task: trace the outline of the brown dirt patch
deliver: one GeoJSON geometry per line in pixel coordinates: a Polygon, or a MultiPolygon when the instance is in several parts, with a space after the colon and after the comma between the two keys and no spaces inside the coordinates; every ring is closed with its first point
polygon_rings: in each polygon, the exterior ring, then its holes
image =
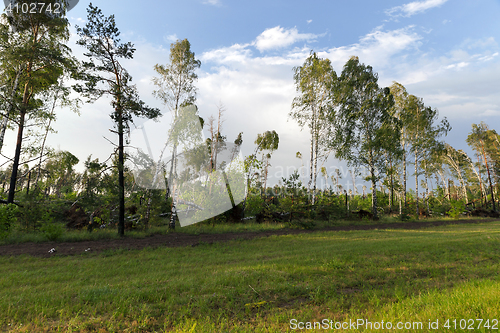
{"type": "Polygon", "coordinates": [[[453,224],[465,224],[480,223],[498,221],[498,219],[484,219],[480,220],[465,220],[449,221],[390,223],[376,223],[365,225],[355,225],[331,227],[319,230],[288,229],[258,232],[240,232],[216,234],[202,234],[196,235],[173,232],[165,235],[154,235],[144,238],[133,238],[125,237],[121,239],[104,240],[73,242],[56,242],[12,244],[0,246],[0,255],[7,256],[13,256],[25,254],[40,257],[49,257],[57,255],[76,255],[88,252],[93,253],[98,253],[105,250],[122,249],[127,249],[131,250],[135,249],[152,248],[162,246],[169,247],[196,246],[202,243],[224,242],[241,239],[246,240],[261,237],[266,237],[274,235],[282,235],[308,233],[320,231],[339,231],[362,230],[389,229],[416,229],[453,224]],[[52,249],[56,249],[53,253],[48,252],[52,249]]]}

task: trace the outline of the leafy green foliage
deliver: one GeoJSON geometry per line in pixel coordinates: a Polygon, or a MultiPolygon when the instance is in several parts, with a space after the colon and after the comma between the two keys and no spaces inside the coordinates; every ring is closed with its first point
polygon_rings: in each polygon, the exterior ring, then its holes
{"type": "Polygon", "coordinates": [[[318,57],[316,53],[311,51],[310,56],[305,60],[303,65],[294,68],[294,78],[296,90],[300,95],[294,98],[292,104],[292,111],[288,114],[292,119],[296,120],[301,128],[308,127],[311,135],[310,158],[310,170],[307,188],[312,191],[312,201],[315,202],[316,188],[316,183],[318,171],[318,159],[329,157],[325,151],[328,144],[328,138],[331,133],[331,127],[327,119],[335,118],[336,113],[335,108],[337,103],[334,99],[334,93],[338,86],[338,79],[329,59],[322,59],[318,57]]]}
{"type": "Polygon", "coordinates": [[[452,200],[451,203],[451,208],[448,213],[448,215],[452,218],[458,218],[461,214],[465,212],[465,210],[466,210],[463,202],[461,201],[452,200]]]}
{"type": "Polygon", "coordinates": [[[59,239],[63,234],[64,232],[64,228],[60,223],[56,223],[50,220],[48,221],[47,221],[41,226],[40,230],[45,236],[49,241],[55,241],[59,239]]]}
{"type": "Polygon", "coordinates": [[[400,121],[391,114],[390,110],[394,104],[394,100],[388,88],[380,89],[377,83],[378,77],[371,67],[360,63],[358,57],[352,57],[345,65],[339,80],[339,87],[336,91],[336,97],[340,107],[333,117],[330,117],[335,127],[335,134],[330,143],[335,152],[336,157],[347,161],[350,166],[366,166],[370,174],[365,180],[370,181],[373,189],[372,198],[372,212],[375,219],[378,215],[376,188],[377,183],[387,171],[386,155],[389,151],[392,156],[397,156],[402,153],[400,143],[400,121]]]}
{"type": "Polygon", "coordinates": [[[6,205],[0,205],[0,239],[6,237],[9,233],[12,227],[17,221],[17,217],[19,213],[19,207],[13,204],[8,204],[6,205]]]}
{"type": "Polygon", "coordinates": [[[118,231],[120,235],[124,235],[125,223],[125,198],[124,159],[124,131],[129,129],[129,123],[133,121],[133,117],[143,117],[153,119],[161,115],[159,109],[147,107],[139,97],[136,87],[130,84],[132,78],[126,70],[120,63],[118,59],[132,59],[135,49],[130,42],[122,43],[119,37],[120,33],[115,22],[114,15],[105,18],[100,9],[90,4],[88,10],[87,22],[84,28],[77,27],[77,33],[80,38],[76,43],[84,47],[89,51],[85,55],[89,60],[82,63],[82,69],[78,77],[86,84],[77,83],[73,88],[91,101],[94,101],[105,95],[112,96],[111,104],[114,110],[110,115],[115,125],[118,136],[118,194],[119,208],[118,231]]]}

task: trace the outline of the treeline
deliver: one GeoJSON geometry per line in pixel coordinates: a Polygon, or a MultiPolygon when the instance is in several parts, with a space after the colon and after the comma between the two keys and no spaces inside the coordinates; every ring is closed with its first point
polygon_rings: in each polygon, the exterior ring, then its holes
{"type": "Polygon", "coordinates": [[[451,199],[450,186],[459,186],[460,190],[456,198],[466,204],[489,206],[495,212],[499,181],[500,153],[499,135],[485,123],[473,124],[466,143],[476,152],[472,159],[462,150],[458,150],[445,142],[443,138],[452,129],[446,118],[439,119],[437,110],[425,104],[422,98],[409,94],[404,86],[395,81],[391,87],[379,87],[378,76],[369,65],[362,64],[355,55],[348,60],[339,76],[333,69],[329,60],[320,58],[313,51],[303,65],[295,68],[295,84],[298,95],[293,102],[290,117],[296,120],[300,126],[308,128],[310,133],[309,179],[307,186],[313,205],[315,201],[317,179],[320,170],[327,180],[331,177],[333,186],[341,186],[333,175],[327,175],[324,167],[317,166],[319,161],[323,165],[331,155],[346,162],[354,169],[353,182],[362,167],[370,174],[363,180],[371,182],[371,212],[375,220],[378,215],[378,185],[386,186],[390,194],[389,206],[394,207],[394,196],[399,197],[407,210],[409,201],[407,195],[409,167],[413,168],[415,190],[414,201],[414,213],[418,216],[423,207],[430,215],[429,196],[451,199]],[[436,179],[434,191],[429,190],[433,179],[436,179]],[[419,188],[424,188],[424,196],[420,197],[419,188]]]}
{"type": "MultiPolygon", "coordinates": [[[[77,27],[78,43],[86,49],[85,59],[76,59],[66,44],[69,38],[68,21],[65,15],[45,12],[3,14],[0,26],[1,88],[0,150],[8,128],[17,131],[15,150],[0,172],[2,204],[0,215],[4,230],[9,229],[9,221],[19,220],[24,229],[33,230],[50,221],[67,221],[75,227],[116,224],[122,236],[126,227],[146,227],[154,223],[163,223],[168,216],[171,229],[175,227],[177,208],[172,199],[171,186],[161,189],[140,187],[124,162],[130,157],[125,150],[126,136],[135,118],[156,119],[161,116],[159,109],[149,107],[141,100],[129,74],[122,64],[124,59],[132,59],[136,48],[129,42],[121,42],[113,14],[107,17],[91,3],[85,27],[77,27]],[[74,171],[79,159],[69,151],[56,151],[45,144],[59,107],[77,110],[82,103],[91,103],[104,96],[111,97],[110,115],[118,143],[107,161],[87,157],[83,172],[74,171]]],[[[302,66],[294,68],[294,80],[298,95],[292,102],[290,117],[310,131],[309,180],[304,186],[295,172],[273,188],[268,188],[268,173],[273,153],[279,147],[279,135],[274,131],[265,131],[256,138],[254,152],[244,158],[244,172],[247,183],[247,199],[211,221],[239,220],[246,215],[293,220],[293,216],[340,218],[357,209],[370,209],[369,216],[377,220],[382,213],[398,212],[402,216],[432,212],[463,211],[468,203],[496,211],[500,172],[499,135],[485,124],[474,124],[466,142],[476,152],[473,158],[445,143],[443,138],[452,129],[446,119],[439,119],[437,110],[424,104],[423,99],[408,93],[403,85],[395,83],[390,87],[379,87],[377,73],[354,57],[348,60],[340,74],[335,73],[330,61],[312,52],[302,66]],[[338,174],[328,174],[324,166],[330,156],[347,161],[354,181],[362,167],[369,171],[365,180],[371,183],[370,193],[343,193],[338,174]],[[332,181],[329,188],[316,188],[321,178],[332,181]],[[414,175],[416,192],[408,191],[409,175],[414,175]]],[[[187,39],[172,44],[168,64],[155,64],[154,95],[171,111],[173,124],[177,124],[185,108],[196,107],[196,70],[202,65],[191,50],[187,39]]],[[[198,119],[211,133],[205,143],[210,172],[217,171],[217,151],[229,141],[222,130],[224,108],[220,106],[218,118],[198,119]]],[[[181,145],[176,138],[169,141],[171,166],[157,164],[150,178],[155,181],[172,179],[181,145]]],[[[232,145],[237,149],[243,141],[241,132],[232,145]]],[[[170,138],[176,130],[174,125],[169,133],[170,138]]]]}

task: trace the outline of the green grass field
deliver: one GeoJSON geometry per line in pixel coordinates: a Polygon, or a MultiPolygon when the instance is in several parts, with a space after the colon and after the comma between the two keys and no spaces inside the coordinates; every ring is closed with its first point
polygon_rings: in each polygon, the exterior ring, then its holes
{"type": "MultiPolygon", "coordinates": [[[[383,230],[336,232],[318,232],[181,248],[160,248],[137,251],[118,251],[69,257],[55,257],[44,259],[29,257],[0,257],[0,329],[15,332],[242,332],[281,332],[330,320],[339,324],[366,320],[372,323],[404,323],[400,331],[443,332],[469,331],[472,324],[475,332],[499,331],[500,313],[500,221],[469,225],[454,225],[416,230],[383,230]],[[404,329],[404,325],[420,323],[423,328],[404,329]],[[430,329],[429,325],[437,321],[440,329],[430,329]]],[[[372,331],[369,326],[360,326],[355,329],[351,327],[342,331],[372,331]]],[[[311,331],[327,331],[317,327],[311,331]]]]}

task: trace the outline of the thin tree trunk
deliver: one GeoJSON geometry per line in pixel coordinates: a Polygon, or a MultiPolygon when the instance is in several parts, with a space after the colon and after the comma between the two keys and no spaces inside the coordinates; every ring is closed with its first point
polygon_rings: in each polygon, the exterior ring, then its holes
{"type": "Polygon", "coordinates": [[[151,190],[147,190],[148,195],[147,196],[147,204],[145,216],[144,223],[145,228],[148,229],[149,225],[150,214],[152,202],[152,190],[150,189],[151,190]]]}
{"type": "Polygon", "coordinates": [[[403,195],[404,207],[406,210],[407,206],[407,190],[406,192],[407,184],[407,168],[406,155],[406,151],[404,151],[403,154],[403,195]]]}
{"type": "MultiPolygon", "coordinates": [[[[26,114],[29,101],[31,94],[28,89],[29,82],[26,82],[24,88],[22,106],[21,106],[19,123],[17,140],[12,170],[10,184],[9,193],[7,203],[13,203],[14,201],[16,186],[18,170],[21,152],[24,126],[26,114]]],[[[30,72],[28,69],[28,73],[30,72]]]]}
{"type": "Polygon", "coordinates": [[[317,171],[317,165],[318,155],[319,145],[318,140],[319,142],[318,133],[316,132],[315,144],[314,161],[314,167],[313,186],[312,201],[312,205],[316,204],[315,203],[316,193],[317,171]]]}
{"type": "Polygon", "coordinates": [[[312,134],[311,139],[311,145],[310,164],[310,175],[308,185],[308,191],[310,194],[312,184],[313,174],[314,148],[314,137],[312,134]]]}
{"type": "Polygon", "coordinates": [[[424,168],[425,178],[425,183],[426,187],[425,198],[427,214],[428,216],[430,215],[430,211],[428,199],[429,195],[428,185],[428,181],[427,166],[426,164],[424,168]]]}
{"type": "Polygon", "coordinates": [[[482,178],[481,169],[480,154],[477,154],[479,170],[478,169],[479,175],[480,185],[482,190],[481,205],[482,205],[486,206],[487,200],[487,196],[485,186],[483,185],[482,178]],[[484,201],[483,203],[483,199],[484,197],[484,201]]]}
{"type": "Polygon", "coordinates": [[[418,153],[419,152],[415,151],[415,181],[416,187],[415,192],[416,190],[416,210],[417,220],[419,216],[419,202],[418,183],[418,153]]]}
{"type": "Polygon", "coordinates": [[[390,176],[390,197],[391,195],[390,202],[390,212],[392,213],[393,208],[394,204],[394,187],[393,172],[392,157],[390,160],[391,175],[390,176]]]}
{"type": "Polygon", "coordinates": [[[399,205],[399,214],[402,215],[402,202],[401,193],[398,193],[399,205]]]}
{"type": "Polygon", "coordinates": [[[171,196],[172,200],[171,211],[171,216],[169,224],[169,229],[175,230],[176,210],[174,200],[174,188],[173,190],[174,184],[173,178],[174,172],[174,166],[176,157],[177,143],[174,143],[172,154],[171,166],[168,180],[169,184],[168,185],[166,197],[171,196]]]}
{"type": "Polygon", "coordinates": [[[29,194],[30,189],[31,175],[31,169],[28,173],[28,178],[27,185],[26,196],[30,195],[29,194]]]}
{"type": "Polygon", "coordinates": [[[8,203],[13,203],[15,194],[17,178],[19,164],[21,152],[24,126],[26,112],[24,108],[20,111],[20,117],[18,131],[15,153],[12,170],[9,190],[8,199],[7,198],[8,203]]]}
{"type": "Polygon", "coordinates": [[[377,207],[378,207],[377,193],[376,186],[375,169],[373,164],[373,160],[372,153],[370,150],[370,169],[372,188],[372,209],[373,219],[375,220],[379,220],[377,207]]]}
{"type": "Polygon", "coordinates": [[[4,139],[8,123],[9,118],[14,108],[14,102],[15,92],[17,91],[19,83],[19,79],[21,74],[23,70],[23,67],[20,67],[16,75],[12,90],[9,104],[5,114],[2,120],[2,124],[0,126],[0,153],[3,147],[4,139]]]}
{"type": "Polygon", "coordinates": [[[487,160],[486,154],[484,148],[484,144],[481,140],[482,146],[483,156],[485,165],[487,170],[489,185],[490,185],[491,197],[492,207],[493,211],[497,211],[496,210],[493,187],[491,179],[490,170],[488,165],[487,160]]]}
{"type": "MultiPolygon", "coordinates": [[[[118,232],[120,236],[124,235],[125,226],[124,222],[125,214],[125,195],[124,172],[124,139],[123,141],[124,130],[122,114],[122,110],[119,110],[118,121],[119,148],[118,146],[119,154],[118,167],[119,193],[119,211],[118,232]]],[[[119,106],[120,101],[118,101],[119,106]]]]}
{"type": "Polygon", "coordinates": [[[41,172],[41,167],[43,155],[45,147],[46,140],[47,138],[51,123],[53,114],[55,109],[56,103],[60,89],[57,89],[56,93],[55,94],[53,103],[49,120],[44,136],[42,143],[39,160],[38,168],[36,177],[35,182],[35,187],[39,186],[38,185],[39,179],[41,172]]]}
{"type": "Polygon", "coordinates": [[[481,205],[482,203],[482,199],[485,194],[485,190],[483,185],[482,180],[480,176],[474,166],[472,162],[472,160],[468,159],[471,165],[471,167],[474,173],[478,179],[480,187],[481,197],[481,205]]]}
{"type": "Polygon", "coordinates": [[[446,181],[446,180],[442,171],[441,170],[437,170],[437,172],[443,184],[444,192],[444,196],[447,197],[448,197],[449,193],[448,192],[448,187],[446,181]]]}
{"type": "Polygon", "coordinates": [[[372,210],[373,218],[374,220],[378,220],[378,212],[377,207],[378,203],[377,196],[376,183],[375,178],[374,169],[375,168],[371,167],[371,173],[372,177],[371,181],[372,185],[372,210]]]}
{"type": "Polygon", "coordinates": [[[451,189],[450,180],[448,177],[448,200],[451,201],[451,189]]]}

